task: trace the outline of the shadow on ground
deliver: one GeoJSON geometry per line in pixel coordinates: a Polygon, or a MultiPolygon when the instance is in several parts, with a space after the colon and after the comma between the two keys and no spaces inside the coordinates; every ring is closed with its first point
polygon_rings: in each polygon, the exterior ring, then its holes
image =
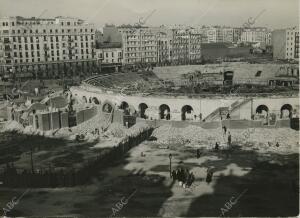
{"type": "Polygon", "coordinates": [[[181,214],[181,216],[223,216],[230,217],[245,216],[249,217],[278,216],[295,216],[299,214],[299,154],[282,155],[278,154],[269,155],[269,159],[274,161],[257,161],[262,155],[252,151],[242,151],[237,148],[227,159],[225,163],[220,160],[210,160],[203,163],[202,166],[208,167],[214,167],[214,171],[219,171],[225,169],[228,164],[234,163],[243,168],[248,167],[252,168],[246,175],[241,177],[232,175],[225,176],[223,175],[215,179],[214,192],[211,194],[207,194],[197,198],[191,204],[187,214],[181,214]],[[243,158],[244,156],[253,160],[254,166],[249,165],[243,158]],[[236,204],[226,205],[231,200],[236,204]],[[236,158],[237,153],[241,158],[236,158]],[[239,200],[235,201],[240,194],[239,200]]]}

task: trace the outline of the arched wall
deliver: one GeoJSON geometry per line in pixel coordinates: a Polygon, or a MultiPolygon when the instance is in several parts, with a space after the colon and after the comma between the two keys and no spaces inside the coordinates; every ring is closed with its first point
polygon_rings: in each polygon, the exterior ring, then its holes
{"type": "MultiPolygon", "coordinates": [[[[159,117],[159,106],[163,104],[167,104],[170,108],[171,114],[171,120],[181,120],[181,110],[184,105],[190,105],[193,109],[194,112],[198,117],[201,112],[203,119],[215,110],[220,107],[228,107],[236,101],[242,98],[234,97],[223,99],[206,99],[176,98],[170,97],[170,98],[155,96],[156,97],[124,96],[117,93],[108,93],[102,92],[98,89],[94,88],[90,91],[84,89],[79,87],[70,87],[74,97],[76,93],[78,98],[82,98],[83,96],[90,97],[97,97],[102,103],[106,100],[110,100],[116,104],[126,101],[130,105],[134,107],[136,111],[138,111],[140,103],[144,103],[148,105],[147,113],[149,114],[149,118],[158,119],[159,117]]],[[[243,119],[251,119],[251,104],[253,114],[255,114],[256,108],[260,105],[264,104],[268,107],[270,112],[275,111],[280,112],[281,107],[285,104],[289,104],[292,105],[293,109],[299,108],[298,97],[290,98],[283,98],[254,98],[252,102],[249,102],[243,106],[245,108],[244,112],[243,119]]]]}

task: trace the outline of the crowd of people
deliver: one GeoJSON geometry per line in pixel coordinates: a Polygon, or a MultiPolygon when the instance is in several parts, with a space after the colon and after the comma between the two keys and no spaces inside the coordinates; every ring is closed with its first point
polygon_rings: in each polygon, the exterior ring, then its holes
{"type": "Polygon", "coordinates": [[[189,170],[188,169],[178,168],[177,170],[173,170],[172,173],[172,177],[174,182],[178,181],[180,187],[181,185],[183,188],[187,188],[191,186],[195,180],[195,176],[194,176],[193,172],[189,172],[189,170]]]}

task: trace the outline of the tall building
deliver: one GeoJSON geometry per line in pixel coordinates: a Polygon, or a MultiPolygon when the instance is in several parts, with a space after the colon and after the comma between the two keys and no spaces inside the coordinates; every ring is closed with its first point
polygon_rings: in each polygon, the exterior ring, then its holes
{"type": "Polygon", "coordinates": [[[122,26],[118,27],[118,29],[122,35],[123,57],[123,64],[146,63],[157,63],[157,35],[147,27],[122,26]]]}
{"type": "Polygon", "coordinates": [[[158,49],[157,53],[158,55],[157,60],[158,64],[162,65],[169,64],[171,61],[171,55],[172,45],[171,47],[172,39],[172,34],[170,31],[166,30],[167,31],[161,31],[157,33],[157,37],[158,49]]]}
{"type": "Polygon", "coordinates": [[[275,30],[272,33],[273,58],[276,59],[290,59],[299,60],[299,28],[294,27],[294,28],[275,30]]]}
{"type": "Polygon", "coordinates": [[[2,72],[7,77],[26,78],[30,77],[47,78],[57,78],[66,76],[85,75],[91,74],[96,68],[96,61],[94,49],[95,33],[94,25],[86,23],[82,20],[76,18],[58,17],[49,19],[14,17],[0,18],[0,40],[3,44],[4,57],[1,64],[2,72]]]}
{"type": "Polygon", "coordinates": [[[176,64],[185,64],[200,63],[201,61],[201,38],[202,38],[201,34],[191,29],[173,29],[172,38],[171,61],[176,64]]]}

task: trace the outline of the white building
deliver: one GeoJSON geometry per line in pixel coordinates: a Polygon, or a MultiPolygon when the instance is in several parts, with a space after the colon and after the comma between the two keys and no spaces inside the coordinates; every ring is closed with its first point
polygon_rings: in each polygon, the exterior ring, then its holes
{"type": "Polygon", "coordinates": [[[94,25],[86,23],[82,20],[75,18],[58,17],[49,19],[14,17],[0,18],[0,40],[4,45],[4,54],[3,63],[1,63],[0,73],[10,78],[14,73],[16,77],[29,77],[36,76],[40,78],[45,77],[58,77],[64,74],[74,75],[79,72],[86,74],[90,73],[95,60],[94,45],[95,30],[94,25]]]}
{"type": "Polygon", "coordinates": [[[270,32],[266,29],[268,28],[261,27],[263,28],[244,28],[241,34],[241,41],[243,42],[258,43],[258,42],[262,43],[266,43],[266,35],[270,34],[268,33],[270,32]]]}
{"type": "Polygon", "coordinates": [[[290,59],[299,60],[299,28],[294,28],[275,30],[272,33],[272,38],[273,54],[273,58],[278,59],[290,59]]]}

